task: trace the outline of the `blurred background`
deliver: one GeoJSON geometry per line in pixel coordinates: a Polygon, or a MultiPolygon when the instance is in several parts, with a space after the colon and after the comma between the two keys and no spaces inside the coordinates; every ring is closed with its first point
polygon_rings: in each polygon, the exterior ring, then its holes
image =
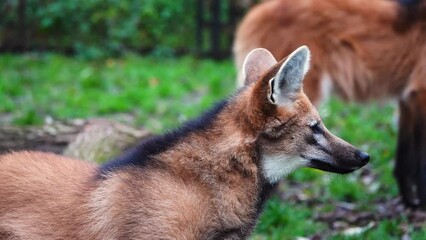
{"type": "MultiPolygon", "coordinates": [[[[0,5],[0,151],[29,148],[73,154],[80,151],[82,145],[132,143],[136,139],[163,131],[197,115],[218,100],[234,92],[236,88],[236,71],[231,54],[232,42],[236,26],[248,10],[259,1],[241,0],[125,0],[1,0],[0,5]],[[92,143],[88,144],[78,134],[91,132],[92,143]],[[108,143],[102,142],[104,138],[114,139],[108,143]],[[67,149],[71,144],[75,149],[67,149]]],[[[326,173],[310,169],[302,169],[290,175],[280,186],[281,191],[270,200],[252,239],[426,239],[425,216],[422,212],[410,211],[401,206],[398,196],[398,189],[392,174],[397,130],[393,120],[394,103],[379,103],[362,106],[332,98],[319,111],[332,132],[368,152],[372,155],[372,162],[361,171],[343,176],[326,173]]],[[[101,162],[119,153],[120,149],[99,158],[91,156],[96,161],[101,162]]]]}
{"type": "Polygon", "coordinates": [[[164,0],[146,0],[142,1],[132,0],[125,1],[113,0],[103,1],[97,0],[81,1],[17,0],[4,0],[0,9],[2,18],[0,25],[1,41],[0,50],[16,52],[29,51],[54,51],[66,54],[92,59],[119,56],[129,52],[133,52],[163,57],[171,57],[186,54],[194,54],[211,57],[217,59],[228,57],[233,34],[237,19],[241,18],[246,10],[257,1],[253,0],[221,1],[181,0],[171,2],[164,0]]]}
{"type": "MultiPolygon", "coordinates": [[[[167,112],[175,112],[169,122],[174,122],[177,117],[184,119],[191,109],[169,108],[168,100],[185,105],[199,103],[204,106],[211,104],[212,100],[234,90],[234,71],[230,59],[232,40],[237,21],[255,1],[218,1],[180,0],[171,2],[166,0],[123,1],[117,0],[60,1],[38,0],[3,0],[0,6],[1,93],[1,112],[5,114],[1,119],[2,123],[11,122],[18,124],[41,124],[47,116],[59,119],[102,115],[119,112],[131,112],[139,123],[147,121],[146,115],[161,115],[167,112]],[[189,92],[195,96],[184,97],[189,92]]],[[[161,123],[154,130],[162,130],[161,123]]]]}

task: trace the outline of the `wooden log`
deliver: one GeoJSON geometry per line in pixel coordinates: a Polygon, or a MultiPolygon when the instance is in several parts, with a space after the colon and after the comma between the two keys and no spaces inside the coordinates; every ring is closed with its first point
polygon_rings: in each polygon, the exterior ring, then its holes
{"type": "Polygon", "coordinates": [[[141,130],[119,123],[107,120],[97,119],[99,120],[92,120],[85,125],[83,129],[67,147],[63,153],[66,156],[102,163],[115,157],[144,138],[151,136],[150,132],[146,130],[141,130]]]}
{"type": "Polygon", "coordinates": [[[61,154],[75,158],[91,161],[99,163],[106,161],[118,155],[142,139],[151,135],[150,131],[137,129],[133,127],[112,121],[103,119],[92,119],[90,120],[52,121],[47,123],[43,126],[37,127],[0,126],[0,153],[12,151],[27,150],[46,151],[61,154]]]}

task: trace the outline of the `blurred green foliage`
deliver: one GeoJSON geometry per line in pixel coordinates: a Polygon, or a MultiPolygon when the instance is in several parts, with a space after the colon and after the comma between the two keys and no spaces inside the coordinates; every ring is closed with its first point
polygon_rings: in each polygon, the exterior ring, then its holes
{"type": "Polygon", "coordinates": [[[0,13],[2,19],[0,23],[0,43],[10,41],[16,41],[25,36],[21,36],[20,28],[24,28],[27,35],[31,37],[29,48],[53,49],[61,51],[71,51],[86,58],[98,58],[120,54],[129,50],[144,51],[150,51],[155,55],[172,55],[177,51],[189,51],[194,41],[195,15],[195,0],[177,0],[173,1],[165,0],[64,0],[60,1],[46,0],[3,0],[0,6],[0,13]]]}

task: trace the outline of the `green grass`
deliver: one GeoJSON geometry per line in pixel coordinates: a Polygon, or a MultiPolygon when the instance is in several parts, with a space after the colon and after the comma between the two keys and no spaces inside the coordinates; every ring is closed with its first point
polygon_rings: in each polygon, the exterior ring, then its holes
{"type": "Polygon", "coordinates": [[[273,239],[279,240],[285,238],[292,239],[296,236],[308,236],[322,230],[326,227],[324,224],[313,221],[313,212],[309,208],[293,203],[287,203],[283,204],[278,198],[273,198],[268,201],[264,212],[262,218],[257,227],[257,234],[253,239],[273,239]],[[304,224],[300,224],[302,220],[304,224]]]}
{"type": "Polygon", "coordinates": [[[0,57],[0,112],[11,114],[16,124],[40,124],[45,116],[51,116],[58,119],[96,117],[119,113],[129,113],[135,117],[138,123],[143,124],[156,131],[175,125],[209,106],[214,102],[233,91],[235,85],[233,67],[230,61],[219,63],[211,61],[197,61],[191,58],[171,59],[142,58],[130,55],[122,59],[109,59],[102,61],[91,62],[54,55],[28,55],[20,57],[8,55],[0,57]]]}
{"type": "MultiPolygon", "coordinates": [[[[235,90],[235,73],[232,61],[215,62],[207,60],[198,61],[190,57],[175,59],[144,58],[130,55],[120,59],[109,59],[101,61],[86,61],[55,55],[41,55],[34,54],[20,56],[6,55],[0,56],[0,119],[11,119],[12,124],[25,125],[41,124],[47,115],[57,119],[84,118],[104,116],[111,117],[121,113],[129,114],[135,119],[136,123],[156,132],[172,127],[206,109],[216,101],[227,96],[235,90]]],[[[292,200],[282,201],[275,197],[269,201],[252,239],[294,239],[298,237],[306,237],[327,232],[328,224],[314,219],[318,214],[335,210],[334,202],[339,201],[355,204],[356,210],[375,211],[374,202],[394,198],[398,192],[392,173],[396,136],[396,128],[393,122],[393,104],[370,104],[366,106],[344,103],[336,99],[332,99],[319,110],[325,123],[332,132],[371,154],[372,158],[368,167],[375,178],[373,182],[362,182],[360,171],[344,176],[308,169],[300,169],[286,178],[282,187],[284,193],[299,190],[307,200],[297,201],[292,200]]],[[[402,217],[380,221],[371,228],[360,235],[349,237],[337,232],[327,236],[331,239],[400,239],[403,233],[400,227],[405,226],[412,239],[425,239],[426,231],[411,226],[406,218],[402,217]]]]}

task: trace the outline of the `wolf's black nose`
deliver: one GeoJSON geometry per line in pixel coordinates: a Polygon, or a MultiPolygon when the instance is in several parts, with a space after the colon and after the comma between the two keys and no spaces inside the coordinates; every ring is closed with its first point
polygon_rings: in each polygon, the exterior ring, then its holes
{"type": "Polygon", "coordinates": [[[357,151],[356,155],[358,159],[364,163],[365,164],[369,161],[370,157],[368,153],[360,151],[357,151]]]}

